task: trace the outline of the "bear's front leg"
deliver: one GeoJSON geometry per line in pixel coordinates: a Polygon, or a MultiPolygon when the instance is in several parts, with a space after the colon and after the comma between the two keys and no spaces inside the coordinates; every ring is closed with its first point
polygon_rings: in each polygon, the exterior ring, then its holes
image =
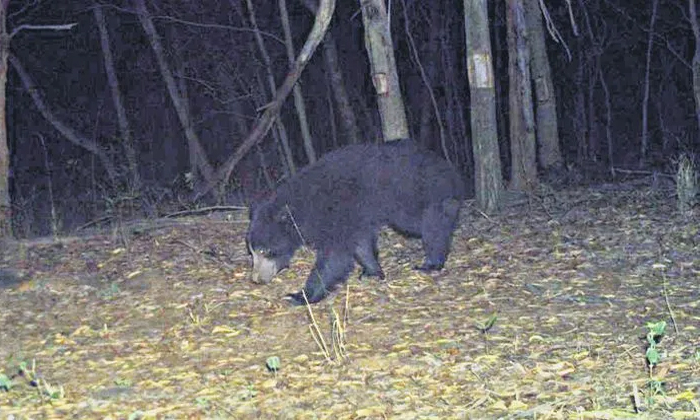
{"type": "Polygon", "coordinates": [[[357,241],[354,254],[355,258],[362,268],[362,272],[361,276],[375,276],[382,280],[386,279],[384,273],[378,261],[377,240],[377,234],[367,234],[357,241]]]}
{"type": "MultiPolygon", "coordinates": [[[[354,266],[353,254],[351,252],[333,251],[327,252],[317,252],[316,263],[307,280],[303,290],[309,303],[317,303],[325,297],[334,289],[337,284],[346,281],[354,266]]],[[[287,296],[294,305],[302,305],[306,304],[302,291],[287,295],[287,296]]]]}

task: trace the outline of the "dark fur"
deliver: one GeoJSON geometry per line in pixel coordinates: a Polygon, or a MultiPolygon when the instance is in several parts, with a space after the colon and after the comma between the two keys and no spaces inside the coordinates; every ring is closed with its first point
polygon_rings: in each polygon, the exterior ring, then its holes
{"type": "MultiPolygon", "coordinates": [[[[369,144],[348,146],[324,155],[318,162],[305,168],[278,188],[272,197],[251,209],[251,222],[247,239],[251,251],[260,251],[268,259],[275,261],[278,270],[287,266],[295,250],[305,243],[316,251],[316,264],[309,277],[304,288],[309,302],[317,302],[338,284],[346,280],[356,261],[363,267],[363,274],[385,278],[377,257],[377,234],[382,227],[389,225],[401,232],[421,237],[426,256],[424,263],[419,268],[425,270],[438,270],[442,268],[448,255],[452,233],[455,227],[461,201],[464,197],[464,182],[449,163],[432,152],[422,149],[409,139],[379,145],[369,144]]],[[[290,296],[298,303],[304,302],[300,292],[290,296]]]]}

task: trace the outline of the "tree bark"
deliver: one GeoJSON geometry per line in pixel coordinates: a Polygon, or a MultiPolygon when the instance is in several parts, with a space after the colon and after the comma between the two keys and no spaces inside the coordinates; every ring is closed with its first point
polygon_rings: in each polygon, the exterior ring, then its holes
{"type": "Polygon", "coordinates": [[[648,123],[648,109],[650,82],[650,70],[653,44],[654,28],[658,6],[658,0],[653,0],[649,27],[648,40],[646,56],[646,62],[643,97],[642,108],[642,126],[641,149],[641,154],[639,162],[639,166],[641,167],[645,164],[648,153],[649,144],[648,123]]]}
{"type": "Polygon", "coordinates": [[[335,0],[321,0],[312,29],[296,60],[295,64],[278,90],[274,98],[256,124],[251,132],[234,153],[217,172],[211,182],[196,191],[195,200],[208,192],[219,182],[227,182],[235,166],[241,159],[269,130],[278,114],[284,99],[288,96],[314,52],[326,33],[335,8],[335,0]]]}
{"type": "Polygon", "coordinates": [[[154,25],[150,14],[145,4],[145,0],[134,0],[138,18],[148,38],[155,55],[161,73],[181,124],[188,143],[190,156],[191,167],[193,175],[201,174],[208,184],[211,180],[214,172],[209,162],[205,152],[194,129],[187,105],[183,99],[172,72],[166,60],[164,51],[158,34],[154,25]]]}
{"type": "Polygon", "coordinates": [[[350,144],[358,144],[362,141],[355,113],[350,101],[343,75],[340,67],[337,49],[337,44],[335,39],[329,31],[326,35],[322,45],[324,62],[329,73],[331,87],[340,118],[340,123],[348,139],[350,144]]]}
{"type": "Polygon", "coordinates": [[[477,205],[486,213],[495,213],[499,208],[502,190],[502,180],[496,116],[495,88],[491,49],[488,23],[487,0],[464,0],[465,31],[467,51],[467,61],[471,100],[471,117],[473,154],[475,166],[475,188],[477,205]]]}
{"type": "MultiPolygon", "coordinates": [[[[421,54],[426,62],[431,64],[425,67],[426,79],[429,81],[435,80],[435,74],[439,67],[438,63],[441,58],[441,53],[439,41],[443,33],[443,26],[440,21],[441,11],[439,7],[430,7],[426,12],[424,25],[428,25],[427,32],[427,38],[422,46],[421,54]]],[[[433,137],[434,133],[434,126],[431,122],[436,115],[436,110],[433,104],[434,95],[429,85],[420,92],[420,100],[418,114],[418,130],[417,139],[424,142],[433,137]]],[[[447,116],[451,106],[450,101],[452,98],[445,95],[446,103],[443,105],[447,116]]],[[[450,81],[444,80],[445,89],[450,86],[450,81]]],[[[446,121],[449,128],[453,128],[446,117],[446,121]]],[[[404,17],[406,13],[405,0],[404,3],[404,17]]],[[[437,121],[441,124],[440,117],[437,121]]],[[[405,18],[406,22],[409,20],[405,18]]]]}
{"type": "Polygon", "coordinates": [[[694,37],[695,45],[694,53],[692,63],[693,88],[695,103],[696,118],[698,127],[698,134],[700,137],[700,24],[698,20],[695,0],[688,0],[689,6],[689,17],[694,37]]]}
{"type": "Polygon", "coordinates": [[[109,34],[101,5],[97,2],[93,8],[94,15],[100,35],[101,48],[103,53],[106,74],[117,116],[118,124],[130,174],[130,181],[131,187],[136,191],[140,190],[141,183],[140,178],[138,164],[129,122],[126,115],[126,111],[124,106],[117,76],[114,65],[114,61],[109,39],[109,34]]]}
{"type": "MultiPolygon", "coordinates": [[[[574,82],[574,92],[573,96],[574,108],[574,114],[572,118],[572,123],[576,137],[577,153],[577,163],[581,168],[588,159],[588,132],[586,103],[585,86],[586,63],[585,58],[586,50],[583,39],[580,36],[576,38],[576,57],[577,65],[573,76],[574,82]]],[[[585,6],[581,0],[580,4],[585,17],[587,16],[585,6]]]]}
{"type": "MultiPolygon", "coordinates": [[[[293,92],[294,102],[300,126],[304,147],[309,164],[316,162],[316,153],[314,149],[313,142],[310,131],[301,87],[298,83],[294,85],[293,92]]],[[[295,54],[286,4],[286,0],[278,0],[284,35],[284,37],[290,69],[294,66],[295,54]]]]}
{"type": "Polygon", "coordinates": [[[382,130],[385,141],[389,141],[409,137],[409,133],[404,105],[401,93],[390,31],[389,22],[384,0],[361,0],[363,23],[365,30],[365,46],[368,52],[373,84],[377,94],[379,111],[382,124],[382,130]]]}
{"type": "Polygon", "coordinates": [[[507,19],[509,58],[509,79],[510,85],[509,98],[510,120],[511,170],[510,188],[517,191],[531,190],[537,182],[536,149],[531,85],[530,64],[523,4],[522,0],[508,0],[507,11],[507,19]]]}
{"type": "Polygon", "coordinates": [[[610,173],[613,178],[615,177],[614,154],[614,148],[612,130],[612,107],[609,89],[601,67],[599,65],[598,74],[601,85],[603,91],[606,108],[606,121],[605,126],[608,162],[610,173]]]}
{"type": "Polygon", "coordinates": [[[547,55],[542,15],[538,0],[525,0],[525,15],[528,32],[528,44],[531,55],[531,73],[534,83],[536,103],[536,127],[537,143],[539,147],[539,162],[542,169],[555,168],[561,166],[563,161],[559,144],[556,103],[550,65],[547,55]]]}
{"type": "Polygon", "coordinates": [[[0,3],[0,246],[2,246],[2,242],[12,237],[12,217],[11,198],[9,192],[10,159],[8,146],[6,116],[6,88],[9,48],[9,43],[10,39],[6,29],[6,15],[8,0],[2,0],[0,3]]]}

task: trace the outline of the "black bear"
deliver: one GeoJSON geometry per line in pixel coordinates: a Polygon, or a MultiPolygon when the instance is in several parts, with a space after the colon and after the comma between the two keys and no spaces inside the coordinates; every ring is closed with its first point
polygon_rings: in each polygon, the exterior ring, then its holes
{"type": "MultiPolygon", "coordinates": [[[[377,236],[380,229],[388,225],[402,233],[421,237],[426,259],[418,270],[441,270],[446,260],[465,190],[461,177],[449,163],[434,153],[424,149],[408,138],[381,144],[367,144],[346,146],[329,153],[279,186],[270,198],[251,207],[247,244],[253,258],[253,281],[266,284],[281,270],[287,267],[295,251],[305,243],[316,252],[316,263],[303,288],[309,303],[319,302],[338,284],[345,281],[353,268],[355,259],[361,265],[363,275],[385,277],[377,259],[377,236]]],[[[288,295],[294,304],[305,304],[302,292],[288,295]]]]}

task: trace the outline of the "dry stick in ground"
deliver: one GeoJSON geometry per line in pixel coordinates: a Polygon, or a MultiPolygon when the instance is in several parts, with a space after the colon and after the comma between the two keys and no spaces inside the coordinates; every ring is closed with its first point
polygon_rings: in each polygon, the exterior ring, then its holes
{"type": "Polygon", "coordinates": [[[162,216],[166,219],[190,215],[196,215],[204,213],[208,213],[218,211],[243,211],[249,209],[244,206],[212,206],[208,207],[188,210],[179,211],[162,216]]]}
{"type": "Polygon", "coordinates": [[[216,172],[212,179],[203,187],[196,192],[194,199],[197,200],[210,191],[220,182],[226,183],[230,177],[233,170],[238,163],[257,142],[261,140],[271,127],[278,114],[283,102],[293,88],[316,48],[322,40],[328,28],[335,6],[335,0],[321,0],[313,27],[293,66],[282,85],[278,90],[272,102],[267,105],[266,109],[251,132],[234,153],[216,172]]]}

